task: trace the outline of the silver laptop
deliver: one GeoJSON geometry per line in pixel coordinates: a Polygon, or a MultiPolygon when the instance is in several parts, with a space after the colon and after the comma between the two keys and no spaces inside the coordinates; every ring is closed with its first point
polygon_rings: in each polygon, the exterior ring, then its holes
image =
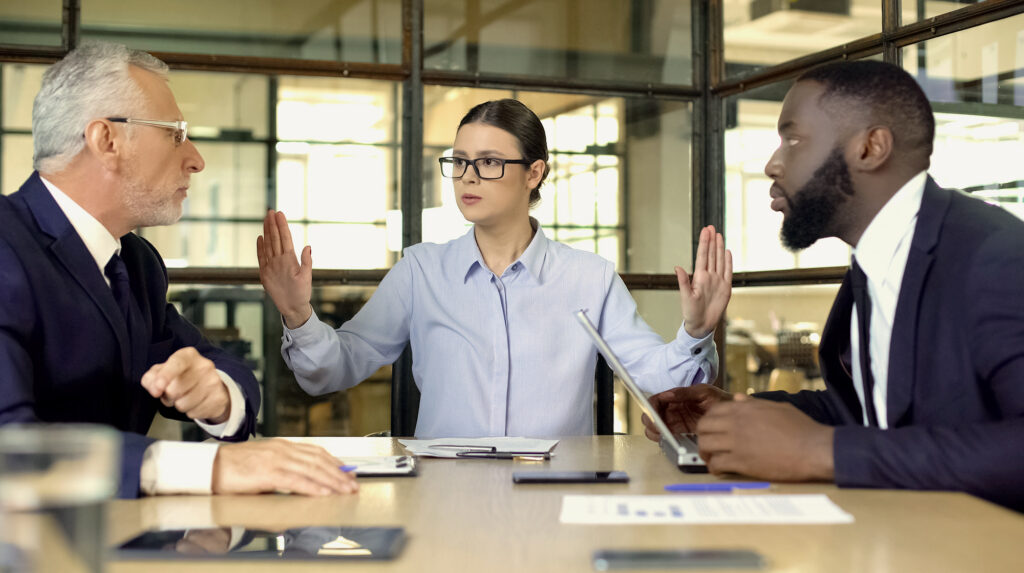
{"type": "Polygon", "coordinates": [[[584,310],[578,310],[575,315],[594,342],[597,347],[643,411],[653,422],[661,434],[660,446],[671,462],[684,472],[693,473],[707,473],[706,463],[699,457],[695,434],[673,434],[657,412],[651,406],[646,396],[636,383],[586,315],[584,310]]]}

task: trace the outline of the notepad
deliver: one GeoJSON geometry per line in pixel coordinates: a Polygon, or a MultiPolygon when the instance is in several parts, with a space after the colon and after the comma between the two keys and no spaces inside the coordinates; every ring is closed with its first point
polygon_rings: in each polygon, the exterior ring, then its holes
{"type": "Polygon", "coordinates": [[[426,440],[406,439],[398,440],[412,455],[445,458],[502,458],[535,456],[548,457],[551,451],[557,444],[559,440],[550,440],[515,437],[489,437],[485,438],[443,438],[426,440]]]}
{"type": "Polygon", "coordinates": [[[416,457],[403,455],[404,456],[378,456],[368,457],[346,456],[342,459],[345,465],[356,466],[352,473],[359,477],[402,476],[416,476],[417,470],[416,457]]]}

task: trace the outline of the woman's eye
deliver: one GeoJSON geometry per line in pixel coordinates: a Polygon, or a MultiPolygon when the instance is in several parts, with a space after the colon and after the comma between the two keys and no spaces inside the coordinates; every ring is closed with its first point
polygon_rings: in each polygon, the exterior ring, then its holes
{"type": "Polygon", "coordinates": [[[467,160],[462,158],[453,158],[452,162],[455,167],[462,168],[466,166],[467,162],[467,160]]]}
{"type": "Polygon", "coordinates": [[[486,167],[496,167],[501,165],[501,160],[493,158],[484,158],[483,162],[486,167]]]}

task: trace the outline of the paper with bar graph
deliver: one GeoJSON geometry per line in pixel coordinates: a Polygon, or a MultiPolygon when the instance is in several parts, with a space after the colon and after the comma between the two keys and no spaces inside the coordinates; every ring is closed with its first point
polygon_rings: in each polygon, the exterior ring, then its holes
{"type": "Polygon", "coordinates": [[[806,524],[853,523],[854,517],[839,507],[825,494],[796,495],[737,495],[727,494],[705,495],[666,495],[564,495],[560,522],[572,524],[806,524]]]}

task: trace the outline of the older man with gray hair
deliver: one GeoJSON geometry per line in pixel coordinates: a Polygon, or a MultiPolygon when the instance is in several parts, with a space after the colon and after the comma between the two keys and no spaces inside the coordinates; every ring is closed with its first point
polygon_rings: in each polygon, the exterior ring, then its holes
{"type": "Polygon", "coordinates": [[[249,493],[283,491],[320,495],[358,491],[357,482],[321,447],[275,440],[225,445],[154,441],[144,436],[158,411],[169,417],[195,420],[211,437],[235,443],[253,435],[260,398],[258,383],[245,365],[213,346],[167,302],[167,275],[162,259],[150,243],[131,232],[138,227],[173,224],[180,218],[192,175],[204,169],[204,160],[188,137],[188,127],[169,88],[166,64],[148,54],[110,43],[88,43],[76,49],[46,71],[33,107],[34,172],[16,193],[0,202],[0,422],[73,422],[107,424],[121,431],[123,438],[123,467],[119,495],[130,497],[143,493],[249,493]]]}

